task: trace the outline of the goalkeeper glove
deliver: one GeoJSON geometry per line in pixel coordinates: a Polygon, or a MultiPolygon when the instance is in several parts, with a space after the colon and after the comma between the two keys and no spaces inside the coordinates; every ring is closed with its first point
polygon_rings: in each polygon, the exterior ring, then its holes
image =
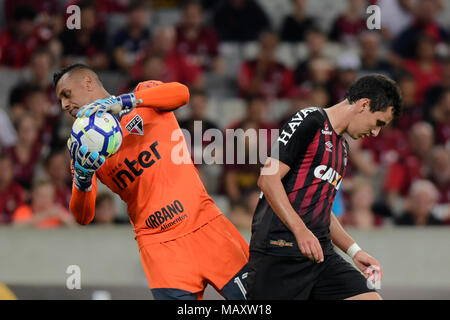
{"type": "Polygon", "coordinates": [[[81,107],[76,116],[79,117],[88,117],[93,114],[96,113],[97,116],[101,117],[104,112],[110,112],[114,114],[118,114],[121,116],[131,111],[135,107],[144,101],[141,99],[137,99],[133,93],[129,94],[124,94],[117,97],[113,96],[103,99],[99,99],[92,102],[81,107]]]}
{"type": "Polygon", "coordinates": [[[78,190],[83,191],[90,191],[92,186],[92,178],[95,172],[104,164],[105,160],[104,156],[100,156],[98,152],[88,152],[88,148],[84,146],[79,147],[78,141],[69,139],[68,144],[74,168],[74,182],[78,190]]]}

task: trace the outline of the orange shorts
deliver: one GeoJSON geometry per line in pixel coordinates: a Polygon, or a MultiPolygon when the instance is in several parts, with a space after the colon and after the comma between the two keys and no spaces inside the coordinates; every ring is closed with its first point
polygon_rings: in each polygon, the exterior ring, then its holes
{"type": "Polygon", "coordinates": [[[249,256],[249,247],[245,240],[231,222],[224,215],[219,215],[200,228],[182,237],[161,243],[144,246],[140,248],[141,259],[148,282],[151,289],[162,288],[180,289],[193,293],[202,293],[207,284],[211,284],[215,289],[220,290],[247,264],[249,256]]]}

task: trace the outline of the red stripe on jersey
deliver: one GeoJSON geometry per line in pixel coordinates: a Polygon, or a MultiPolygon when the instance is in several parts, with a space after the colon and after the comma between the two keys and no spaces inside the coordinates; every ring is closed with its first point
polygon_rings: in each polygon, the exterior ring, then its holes
{"type": "Polygon", "coordinates": [[[304,159],[298,172],[297,179],[294,186],[293,191],[287,196],[292,204],[295,201],[298,191],[303,187],[315,155],[317,152],[319,146],[320,128],[314,137],[313,142],[309,145],[305,155],[304,159]],[[308,154],[311,154],[311,156],[307,157],[308,154]]]}
{"type": "MultiPolygon", "coordinates": [[[[342,168],[343,160],[345,153],[344,148],[345,150],[345,141],[343,138],[339,139],[339,152],[337,160],[338,160],[337,168],[337,172],[341,172],[342,168]]],[[[324,221],[324,223],[328,223],[331,213],[332,206],[334,202],[337,193],[336,189],[333,194],[333,196],[329,203],[327,207],[327,211],[325,212],[330,212],[330,214],[325,216],[324,221]]],[[[341,180],[345,175],[345,170],[346,168],[343,169],[341,180]]]]}
{"type": "MultiPolygon", "coordinates": [[[[322,190],[318,200],[319,204],[315,207],[313,211],[312,224],[314,225],[319,221],[315,221],[320,213],[321,213],[326,201],[326,199],[321,199],[329,193],[330,188],[334,188],[334,186],[330,183],[326,183],[322,190]]],[[[335,169],[336,168],[335,163],[336,154],[339,150],[332,150],[332,158],[331,167],[337,171],[338,172],[340,172],[335,169]]],[[[329,154],[329,152],[325,151],[326,156],[324,156],[325,161],[321,163],[326,163],[328,168],[329,154]]],[[[336,142],[336,136],[333,132],[332,138],[333,142],[333,149],[337,147],[336,142]]],[[[330,138],[325,141],[326,142],[331,140],[331,138],[330,138]]],[[[329,203],[328,201],[327,206],[328,208],[330,201],[329,203]]],[[[326,212],[325,210],[325,216],[326,214],[327,210],[326,212]]]]}

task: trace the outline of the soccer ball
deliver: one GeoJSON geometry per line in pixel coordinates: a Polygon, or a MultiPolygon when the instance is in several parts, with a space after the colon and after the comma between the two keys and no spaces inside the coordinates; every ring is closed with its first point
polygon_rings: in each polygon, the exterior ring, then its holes
{"type": "Polygon", "coordinates": [[[119,122],[113,115],[105,111],[102,116],[98,117],[95,113],[88,117],[77,118],[73,124],[71,134],[71,139],[77,140],[80,146],[88,146],[88,152],[92,152],[96,151],[107,159],[114,154],[121,146],[123,135],[119,122]]]}

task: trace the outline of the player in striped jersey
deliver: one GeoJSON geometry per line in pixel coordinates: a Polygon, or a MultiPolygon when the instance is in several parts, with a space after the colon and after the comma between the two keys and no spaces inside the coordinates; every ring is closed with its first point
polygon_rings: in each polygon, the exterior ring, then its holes
{"type": "Polygon", "coordinates": [[[358,80],[352,85],[343,101],[329,108],[310,107],[297,112],[283,127],[258,181],[258,185],[262,191],[253,219],[247,282],[249,299],[382,299],[368,283],[364,276],[334,251],[333,244],[351,256],[355,264],[371,282],[382,278],[382,270],[377,260],[359,248],[353,239],[347,234],[331,211],[332,205],[345,173],[349,148],[343,133],[355,139],[367,136],[376,136],[381,129],[401,113],[401,96],[396,83],[389,78],[379,75],[369,75],[358,80]]]}

